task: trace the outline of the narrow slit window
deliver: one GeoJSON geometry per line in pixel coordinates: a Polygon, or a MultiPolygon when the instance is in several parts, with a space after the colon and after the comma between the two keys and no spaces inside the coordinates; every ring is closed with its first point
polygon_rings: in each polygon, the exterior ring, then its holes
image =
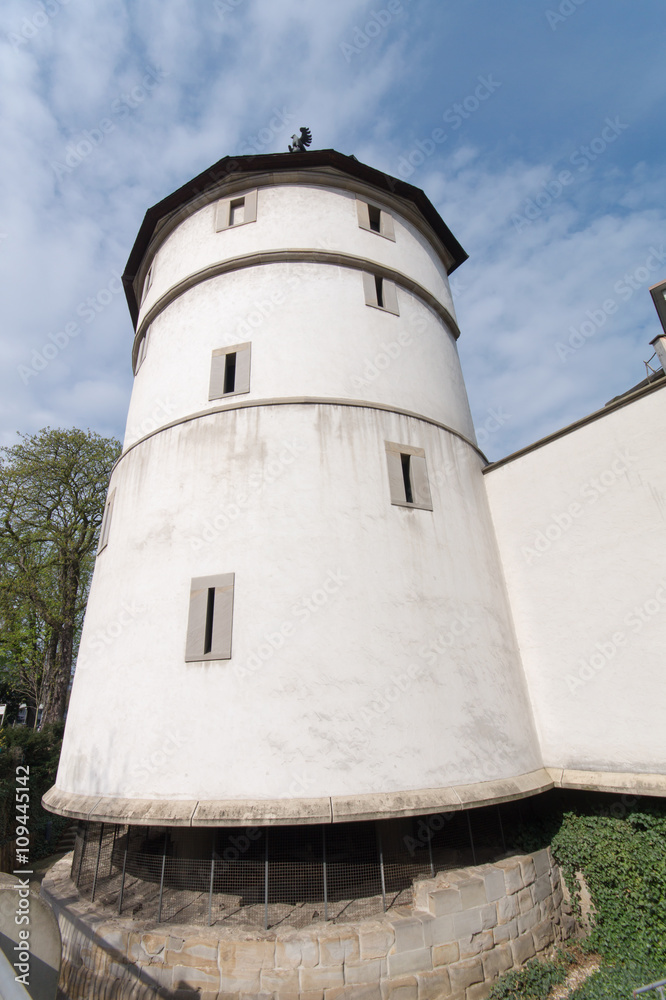
{"type": "Polygon", "coordinates": [[[433,510],[424,450],[417,447],[389,442],[385,442],[391,502],[395,505],[428,510],[433,510]]]}
{"type": "Polygon", "coordinates": [[[383,283],[383,277],[376,275],[375,280],[376,300],[378,308],[384,308],[383,283]]]}
{"type": "Polygon", "coordinates": [[[230,227],[243,224],[245,221],[244,214],[245,216],[245,197],[233,199],[230,204],[230,218],[229,223],[230,227]]]}
{"type": "Polygon", "coordinates": [[[236,352],[226,354],[225,360],[224,394],[233,393],[235,389],[236,360],[237,356],[236,352]]]}
{"type": "Polygon", "coordinates": [[[214,611],[215,605],[215,587],[209,587],[207,601],[204,647],[204,655],[208,654],[212,651],[214,611]]]}
{"type": "Polygon", "coordinates": [[[98,547],[98,554],[107,546],[108,542],[116,491],[114,489],[109,496],[106,503],[103,516],[98,547]]]}
{"type": "Polygon", "coordinates": [[[142,291],[141,296],[141,304],[145,299],[147,294],[152,284],[153,279],[154,267],[154,260],[150,266],[143,283],[142,291]]]}
{"type": "Polygon", "coordinates": [[[218,349],[212,352],[209,388],[209,400],[217,399],[230,395],[246,393],[250,391],[250,377],[251,343],[246,343],[218,349]]]}
{"type": "Polygon", "coordinates": [[[234,584],[234,573],[208,577],[194,578],[191,582],[185,658],[186,662],[231,658],[231,650],[234,584]]]}
{"type": "Polygon", "coordinates": [[[393,219],[390,213],[376,205],[371,204],[357,197],[356,204],[359,227],[366,230],[377,234],[395,242],[395,235],[393,219]]]}
{"type": "Polygon", "coordinates": [[[406,503],[413,503],[413,497],[410,468],[411,456],[407,454],[401,454],[401,462],[406,503]]]}
{"type": "Polygon", "coordinates": [[[399,316],[397,293],[395,282],[377,274],[363,272],[363,285],[366,305],[386,311],[399,316]]]}
{"type": "Polygon", "coordinates": [[[215,231],[219,232],[257,221],[257,189],[242,194],[222,199],[215,205],[214,221],[215,231]]]}

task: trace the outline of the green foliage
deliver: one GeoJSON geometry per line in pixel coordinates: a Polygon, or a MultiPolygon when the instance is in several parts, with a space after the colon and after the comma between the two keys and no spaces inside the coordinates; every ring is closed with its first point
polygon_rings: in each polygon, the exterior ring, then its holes
{"type": "Polygon", "coordinates": [[[85,606],[110,473],[121,449],[118,442],[88,431],[47,428],[32,436],[21,436],[20,444],[0,449],[0,674],[34,707],[43,702],[45,721],[53,722],[64,716],[66,695],[85,606]]]}
{"type": "MultiPolygon", "coordinates": [[[[663,967],[653,966],[635,963],[621,964],[604,963],[601,969],[588,978],[571,996],[569,1000],[629,1000],[632,996],[632,991],[642,985],[647,985],[665,977],[663,967]]],[[[657,992],[645,996],[657,1000],[657,992]]]]}
{"type": "Polygon", "coordinates": [[[63,724],[45,725],[40,732],[23,726],[11,728],[4,727],[0,732],[0,844],[14,840],[16,825],[15,793],[17,788],[16,769],[18,765],[29,766],[29,772],[27,789],[30,794],[28,826],[30,833],[29,857],[31,861],[52,852],[62,830],[68,821],[46,812],[41,805],[41,797],[55,782],[62,741],[63,724]],[[47,824],[51,829],[50,842],[46,840],[47,824]]]}
{"type": "Polygon", "coordinates": [[[666,968],[666,803],[653,802],[618,815],[566,813],[552,844],[553,854],[560,864],[573,898],[579,900],[581,890],[575,873],[583,872],[594,908],[594,917],[589,946],[615,962],[630,962],[666,968]]]}
{"type": "Polygon", "coordinates": [[[560,957],[557,961],[541,961],[534,959],[530,961],[521,969],[507,973],[499,978],[488,995],[488,1000],[546,1000],[552,987],[564,981],[568,970],[568,964],[560,957]]]}

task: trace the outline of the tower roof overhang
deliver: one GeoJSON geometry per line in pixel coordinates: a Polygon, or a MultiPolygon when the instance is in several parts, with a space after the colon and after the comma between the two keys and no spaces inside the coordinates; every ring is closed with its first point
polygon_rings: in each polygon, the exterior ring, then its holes
{"type": "Polygon", "coordinates": [[[149,209],[146,213],[123,274],[123,282],[132,320],[136,327],[139,311],[134,282],[153,237],[163,220],[227,179],[235,179],[244,174],[291,172],[317,168],[328,168],[355,178],[391,195],[412,202],[443,247],[449,260],[448,273],[452,273],[468,256],[422,190],[408,183],[362,163],[355,158],[330,149],[295,153],[277,153],[223,158],[149,209]]]}

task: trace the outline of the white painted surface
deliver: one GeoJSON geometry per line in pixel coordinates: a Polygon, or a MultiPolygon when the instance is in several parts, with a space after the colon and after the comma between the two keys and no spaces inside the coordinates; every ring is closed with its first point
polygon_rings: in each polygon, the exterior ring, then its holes
{"type": "Polygon", "coordinates": [[[452,435],[422,421],[374,410],[301,404],[240,410],[206,417],[157,434],[125,455],[114,473],[116,501],[108,546],[98,559],[81,646],[57,786],[63,791],[131,797],[196,798],[268,798],[349,795],[475,782],[527,772],[540,764],[476,453],[452,435]],[[183,661],[191,577],[228,572],[236,573],[232,660],[200,664],[183,661]],[[387,439],[425,448],[434,511],[391,506],[384,443],[387,439]]]}
{"type": "Polygon", "coordinates": [[[488,473],[485,478],[546,765],[577,770],[664,773],[666,752],[664,736],[666,615],[666,468],[663,436],[665,389],[658,390],[488,473]]]}

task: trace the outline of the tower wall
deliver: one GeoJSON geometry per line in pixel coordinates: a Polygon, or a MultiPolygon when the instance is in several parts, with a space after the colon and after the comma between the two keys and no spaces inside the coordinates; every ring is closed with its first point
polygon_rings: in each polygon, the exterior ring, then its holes
{"type": "Polygon", "coordinates": [[[514,633],[458,357],[444,248],[410,205],[345,178],[314,171],[311,180],[257,175],[229,185],[171,216],[157,231],[138,277],[151,283],[140,313],[134,357],[142,360],[135,379],[124,451],[112,476],[113,513],[106,546],[97,557],[59,772],[51,803],[58,811],[130,820],[201,824],[244,818],[301,822],[414,812],[510,797],[546,785],[514,633]],[[234,573],[231,658],[186,659],[191,580],[234,573]],[[212,352],[250,342],[249,391],[209,399],[212,352]],[[431,503],[395,502],[401,480],[390,479],[387,442],[424,463],[431,503]],[[257,219],[216,233],[214,224],[221,201],[257,188],[257,219]],[[357,193],[390,214],[395,240],[359,227],[357,193]],[[389,310],[366,304],[368,280],[382,277],[389,310]]]}

